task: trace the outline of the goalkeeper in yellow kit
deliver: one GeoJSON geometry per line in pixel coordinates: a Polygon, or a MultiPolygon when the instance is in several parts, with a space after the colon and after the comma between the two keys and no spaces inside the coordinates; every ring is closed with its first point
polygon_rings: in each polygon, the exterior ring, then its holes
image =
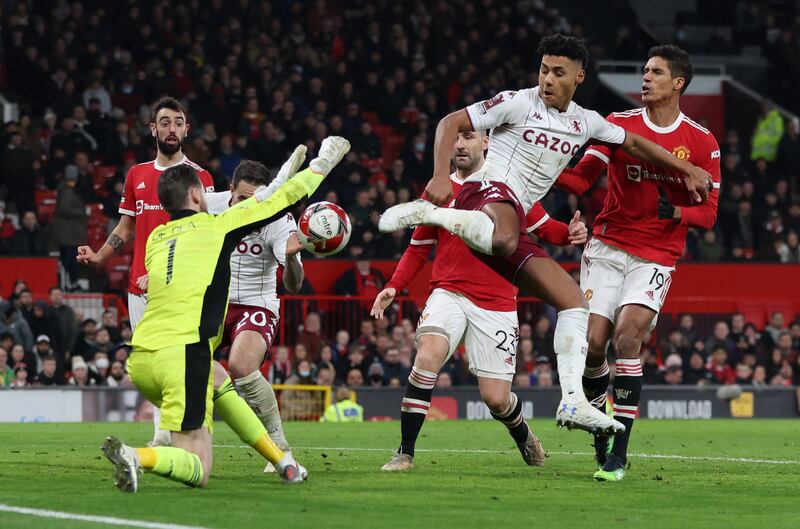
{"type": "Polygon", "coordinates": [[[168,168],[159,178],[158,193],[162,205],[171,216],[171,221],[154,229],[147,240],[145,264],[149,278],[147,309],[132,338],[133,352],[128,362],[129,376],[138,389],[162,411],[160,428],[171,431],[172,447],[133,448],[112,437],[108,438],[101,449],[115,467],[117,488],[135,493],[141,468],[193,487],[207,484],[212,462],[212,417],[214,408],[228,422],[238,420],[244,433],[241,438],[272,463],[287,483],[301,482],[302,478],[291,457],[285,454],[272,442],[260,421],[227,381],[213,398],[212,354],[220,342],[227,305],[230,276],[230,255],[243,236],[285,214],[292,205],[313,193],[330,171],[350,149],[345,138],[330,137],[323,140],[318,157],[310,162],[309,168],[297,174],[278,187],[279,182],[258,189],[253,196],[217,216],[208,214],[203,185],[194,170],[187,163],[168,168]]]}

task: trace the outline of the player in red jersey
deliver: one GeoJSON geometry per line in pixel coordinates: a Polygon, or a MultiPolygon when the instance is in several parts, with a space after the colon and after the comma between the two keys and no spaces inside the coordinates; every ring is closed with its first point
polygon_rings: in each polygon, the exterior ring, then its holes
{"type": "MultiPolygon", "coordinates": [[[[544,464],[544,450],[522,416],[522,403],[511,390],[511,381],[515,373],[518,326],[516,307],[517,288],[475,255],[459,237],[441,228],[422,226],[415,229],[411,242],[387,286],[376,298],[372,312],[379,319],[399,290],[404,289],[424,265],[433,246],[437,246],[429,297],[420,319],[417,330],[418,349],[401,408],[401,445],[388,463],[381,468],[388,471],[413,469],[414,446],[429,408],[435,381],[442,366],[463,341],[468,357],[471,372],[477,376],[481,396],[495,418],[507,427],[527,464],[539,466],[544,464]]],[[[453,196],[457,196],[465,180],[483,166],[488,137],[483,131],[459,133],[452,154],[457,171],[451,175],[453,196]]],[[[528,231],[554,244],[582,244],[587,239],[587,230],[577,214],[569,226],[551,219],[537,202],[527,217],[528,231]]]]}
{"type": "Polygon", "coordinates": [[[611,451],[607,456],[607,438],[595,437],[596,457],[601,468],[593,477],[603,481],[618,481],[624,478],[628,441],[640,400],[642,384],[642,370],[639,358],[640,347],[646,333],[653,328],[671,283],[671,274],[684,249],[687,232],[690,227],[710,229],[715,223],[720,182],[720,150],[714,135],[681,113],[679,100],[692,78],[693,68],[688,54],[674,45],[652,47],[644,71],[641,97],[645,107],[609,115],[607,120],[658,144],[678,157],[698,165],[711,175],[713,183],[707,202],[697,205],[686,190],[682,175],[636,159],[622,150],[603,145],[589,148],[578,165],[560,175],[558,185],[578,195],[587,191],[602,173],[608,170],[608,195],[593,228],[594,238],[588,243],[582,259],[581,286],[590,309],[588,332],[588,357],[583,383],[586,396],[597,408],[604,409],[609,378],[606,351],[610,340],[616,353],[613,416],[627,427],[624,433],[615,434],[611,451]]]}
{"type": "Polygon", "coordinates": [[[710,178],[705,171],[673,155],[657,145],[604,119],[595,112],[581,107],[571,100],[578,85],[583,82],[588,51],[580,40],[562,34],[542,38],[538,51],[542,56],[537,87],[502,92],[494,97],[449,114],[439,122],[434,143],[434,174],[426,189],[428,199],[395,205],[382,213],[378,226],[382,232],[390,232],[402,227],[429,225],[443,227],[456,234],[506,278],[553,306],[558,312],[554,343],[562,397],[556,413],[556,425],[609,435],[623,430],[625,425],[592,408],[581,389],[581,375],[585,367],[588,312],[580,289],[565,271],[528,238],[524,230],[526,214],[548,191],[574,154],[585,144],[593,140],[621,146],[626,152],[687,175],[686,184],[700,202],[710,178]],[[492,147],[482,169],[465,183],[453,209],[434,206],[447,203],[452,192],[448,178],[451,147],[458,132],[491,128],[492,147]]]}
{"type": "MultiPolygon", "coordinates": [[[[131,326],[133,330],[143,316],[146,305],[146,272],[144,263],[146,240],[154,228],[169,221],[171,217],[162,207],[157,194],[157,183],[160,176],[167,168],[180,164],[187,164],[196,170],[207,193],[214,191],[213,179],[208,172],[189,160],[181,150],[190,128],[185,110],[179,100],[166,96],[155,103],[152,110],[150,128],[151,134],[156,141],[157,155],[155,160],[132,167],[126,176],[123,195],[119,206],[120,221],[101,248],[96,253],[88,246],[79,246],[77,259],[79,263],[101,265],[115,252],[120,252],[129,240],[134,238],[134,250],[128,286],[128,309],[131,326]]],[[[160,413],[157,408],[153,416],[156,429],[154,441],[162,440],[162,444],[168,444],[169,432],[158,429],[160,413]]]]}

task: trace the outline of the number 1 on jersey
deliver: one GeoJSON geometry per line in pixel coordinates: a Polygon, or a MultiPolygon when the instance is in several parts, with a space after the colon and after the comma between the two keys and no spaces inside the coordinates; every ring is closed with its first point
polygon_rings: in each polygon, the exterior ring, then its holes
{"type": "Polygon", "coordinates": [[[166,242],[169,248],[167,263],[166,284],[170,284],[173,276],[173,268],[175,249],[177,239],[171,239],[166,242]]]}

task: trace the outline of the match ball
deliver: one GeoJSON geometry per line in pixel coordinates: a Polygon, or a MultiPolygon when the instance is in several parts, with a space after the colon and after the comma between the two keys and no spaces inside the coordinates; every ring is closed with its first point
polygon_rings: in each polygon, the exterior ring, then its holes
{"type": "Polygon", "coordinates": [[[298,226],[298,236],[300,241],[309,252],[321,256],[331,256],[342,250],[347,244],[350,238],[352,229],[349,217],[341,207],[331,202],[323,201],[308,206],[299,219],[298,226]]]}

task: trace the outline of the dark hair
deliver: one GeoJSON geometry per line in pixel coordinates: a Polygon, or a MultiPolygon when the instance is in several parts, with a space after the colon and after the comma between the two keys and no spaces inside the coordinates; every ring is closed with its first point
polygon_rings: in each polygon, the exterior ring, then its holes
{"type": "Polygon", "coordinates": [[[187,115],[185,108],[178,100],[172,97],[166,96],[158,100],[153,106],[151,116],[151,122],[155,123],[158,112],[162,109],[166,108],[181,113],[186,117],[187,115]]]}
{"type": "Polygon", "coordinates": [[[43,355],[42,360],[43,362],[50,361],[57,362],[57,357],[53,354],[48,354],[44,356],[43,355]]]}
{"type": "Polygon", "coordinates": [[[689,54],[676,45],[669,44],[667,45],[661,45],[652,47],[649,51],[648,58],[659,57],[667,61],[672,78],[681,77],[686,81],[681,89],[681,95],[685,92],[689,85],[693,77],[693,66],[689,54]]]}
{"type": "Polygon", "coordinates": [[[59,287],[61,286],[53,286],[48,290],[48,294],[50,294],[55,290],[59,290],[63,292],[63,290],[59,287]]]}
{"type": "Polygon", "coordinates": [[[19,294],[21,295],[22,294],[27,293],[32,295],[32,291],[30,289],[26,288],[22,290],[21,290],[19,294]]]}
{"type": "Polygon", "coordinates": [[[263,164],[253,160],[243,160],[235,169],[233,174],[232,183],[235,189],[241,181],[258,186],[263,185],[267,185],[271,179],[269,171],[263,164]]]}
{"type": "Polygon", "coordinates": [[[585,67],[589,57],[589,53],[583,40],[574,37],[561,34],[553,35],[542,38],[537,51],[541,55],[563,56],[573,60],[581,62],[582,67],[585,67]]]}
{"type": "Polygon", "coordinates": [[[179,164],[166,169],[158,180],[158,196],[162,205],[167,212],[172,215],[184,208],[190,189],[197,187],[203,188],[202,182],[194,169],[187,164],[179,164]]]}

